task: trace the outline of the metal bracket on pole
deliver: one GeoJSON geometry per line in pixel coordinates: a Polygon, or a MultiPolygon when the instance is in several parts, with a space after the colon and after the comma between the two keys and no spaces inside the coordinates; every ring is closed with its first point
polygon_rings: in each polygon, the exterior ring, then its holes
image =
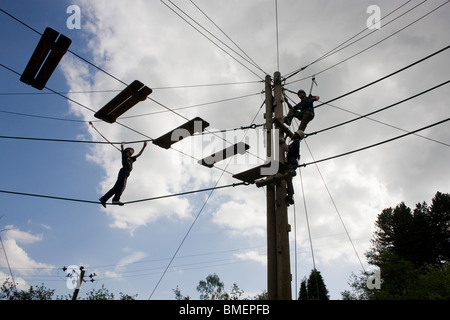
{"type": "Polygon", "coordinates": [[[288,171],[287,173],[281,174],[277,174],[273,176],[268,177],[268,178],[255,181],[255,183],[258,188],[271,184],[275,184],[283,180],[296,176],[296,172],[294,171],[288,171]]]}

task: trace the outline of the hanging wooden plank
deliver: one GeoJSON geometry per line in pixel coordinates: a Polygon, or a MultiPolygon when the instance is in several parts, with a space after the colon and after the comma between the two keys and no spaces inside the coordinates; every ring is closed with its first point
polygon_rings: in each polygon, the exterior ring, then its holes
{"type": "Polygon", "coordinates": [[[148,95],[152,93],[152,89],[149,88],[139,81],[135,80],[128,86],[112,99],[106,105],[96,112],[94,116],[106,122],[110,123],[114,123],[116,119],[135,105],[139,102],[145,100],[148,95]]]}
{"type": "Polygon", "coordinates": [[[47,82],[62,58],[67,51],[72,41],[65,36],[50,28],[46,28],[27,65],[20,79],[21,81],[34,87],[40,90],[44,88],[47,82]]]}
{"type": "Polygon", "coordinates": [[[233,156],[239,153],[240,154],[245,154],[246,150],[247,150],[251,147],[247,144],[242,142],[239,142],[229,147],[215,153],[209,156],[198,161],[198,163],[207,167],[211,168],[215,165],[214,164],[225,159],[233,156]]]}
{"type": "Polygon", "coordinates": [[[285,173],[289,171],[290,167],[283,163],[274,160],[270,160],[270,161],[254,168],[245,171],[237,174],[233,175],[233,177],[242,181],[253,184],[257,180],[265,177],[274,175],[278,173],[285,173]]]}
{"type": "Polygon", "coordinates": [[[163,148],[168,149],[172,146],[171,145],[183,139],[188,136],[192,136],[196,132],[203,132],[205,128],[209,126],[209,123],[199,117],[193,119],[180,126],[158,138],[152,141],[155,144],[163,148]]]}

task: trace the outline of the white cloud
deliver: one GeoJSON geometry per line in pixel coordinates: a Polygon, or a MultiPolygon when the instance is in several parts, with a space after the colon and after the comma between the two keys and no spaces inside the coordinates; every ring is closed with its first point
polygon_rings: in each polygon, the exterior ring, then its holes
{"type": "MultiPolygon", "coordinates": [[[[43,235],[34,235],[28,232],[21,231],[12,225],[9,225],[5,227],[5,231],[2,237],[4,248],[8,258],[9,264],[15,277],[15,281],[20,285],[19,289],[26,289],[28,285],[25,280],[27,276],[38,274],[47,274],[56,267],[52,265],[34,260],[25,250],[20,244],[27,245],[35,244],[43,240],[43,235]]],[[[0,282],[2,283],[11,275],[4,274],[0,274],[0,282]]],[[[0,266],[7,269],[8,265],[5,258],[0,261],[0,266]]]]}
{"type": "MultiPolygon", "coordinates": [[[[82,30],[85,41],[82,55],[91,56],[94,63],[128,84],[136,78],[150,87],[156,87],[255,80],[255,76],[227,56],[159,2],[84,1],[80,1],[85,24],[82,30]]],[[[448,187],[448,171],[444,170],[449,154],[449,148],[413,135],[403,139],[352,155],[320,163],[319,168],[352,239],[362,239],[357,251],[362,258],[377,215],[384,208],[405,201],[411,204],[430,199],[437,190],[445,192],[448,187]]],[[[306,65],[365,27],[367,18],[366,9],[371,1],[363,1],[357,5],[347,3],[279,1],[280,24],[279,29],[281,72],[286,73],[306,65]],[[303,16],[300,12],[316,12],[311,16],[303,16]]],[[[313,90],[324,102],[401,68],[447,45],[443,31],[448,24],[446,16],[439,11],[395,37],[317,76],[318,86],[313,90]]],[[[222,172],[216,169],[208,169],[174,150],[166,150],[150,144],[136,163],[123,196],[123,202],[213,186],[222,172]]],[[[271,76],[275,70],[276,62],[273,3],[257,1],[199,1],[199,5],[271,76]]],[[[354,253],[345,236],[341,222],[314,164],[302,169],[311,232],[317,248],[316,256],[319,262],[331,264],[341,259],[354,261],[354,253]]],[[[230,238],[242,240],[262,240],[265,234],[266,213],[264,190],[251,186],[216,191],[209,201],[210,220],[212,227],[224,230],[230,238]]],[[[386,106],[446,80],[449,69],[443,54],[426,62],[332,104],[355,113],[364,114],[386,106]]],[[[312,153],[302,142],[300,163],[307,163],[366,146],[404,133],[367,119],[363,119],[310,137],[307,141],[312,153]]],[[[185,221],[194,215],[199,201],[203,204],[204,194],[196,196],[170,198],[117,207],[108,207],[105,211],[111,222],[111,227],[133,231],[162,219],[185,221]]],[[[444,100],[449,87],[443,87],[422,97],[373,116],[377,120],[408,130],[413,130],[448,117],[444,100]]],[[[263,95],[242,100],[176,111],[188,119],[199,116],[210,122],[212,128],[235,128],[250,124],[264,99],[263,95]]],[[[155,90],[150,97],[171,109],[262,91],[263,82],[255,85],[155,90]]],[[[162,111],[151,115],[120,120],[124,124],[155,138],[185,122],[183,118],[150,101],[144,101],[127,112],[126,116],[162,111]]],[[[347,48],[307,68],[289,81],[318,73],[382,39],[435,6],[427,2],[411,14],[347,48]]],[[[67,81],[73,91],[123,89],[124,85],[101,72],[75,59],[64,58],[62,64],[67,81]]],[[[98,165],[105,175],[98,183],[99,196],[114,185],[120,165],[120,154],[109,146],[94,146],[86,157],[98,165]]],[[[322,106],[316,110],[316,118],[308,125],[307,132],[319,130],[356,117],[332,106],[322,106]]],[[[187,139],[174,145],[176,149],[199,157],[219,146],[222,140],[204,136],[187,139]]],[[[96,122],[96,127],[112,141],[128,141],[144,139],[141,135],[115,124],[96,122]]],[[[298,175],[294,179],[296,207],[298,219],[299,246],[309,248],[298,175]]],[[[115,92],[70,96],[96,111],[114,96],[115,92]]],[[[422,133],[427,136],[448,143],[444,125],[422,133]]],[[[177,1],[190,14],[213,30],[209,22],[189,4],[177,1]]],[[[256,165],[252,155],[245,164],[227,166],[227,171],[236,173],[256,165]]],[[[72,111],[88,120],[94,120],[91,112],[72,104],[72,111]]],[[[310,79],[286,85],[290,90],[309,89],[310,79]]],[[[261,155],[264,141],[251,141],[251,151],[261,155]]],[[[381,2],[382,15],[397,7],[391,2],[381,2]]],[[[238,182],[225,172],[219,184],[238,182]]],[[[86,129],[86,135],[95,140],[100,139],[96,132],[86,129]]],[[[264,122],[262,110],[254,120],[256,124],[264,122]]],[[[293,226],[291,206],[289,223],[293,226]]]]}
{"type": "Polygon", "coordinates": [[[231,231],[234,235],[247,236],[263,236],[265,233],[265,225],[266,221],[264,207],[258,206],[256,200],[250,198],[252,193],[247,192],[248,199],[240,199],[237,201],[233,200],[224,202],[219,206],[217,210],[213,215],[213,222],[231,231]]]}
{"type": "Polygon", "coordinates": [[[132,264],[137,262],[147,257],[147,254],[143,252],[139,251],[135,251],[137,252],[133,252],[127,256],[121,259],[116,265],[115,270],[119,272],[122,271],[124,271],[129,264],[132,264]]]}
{"type": "Polygon", "coordinates": [[[118,261],[115,265],[114,270],[107,270],[103,272],[95,272],[105,278],[122,279],[124,272],[126,273],[128,266],[132,265],[141,261],[149,255],[147,253],[140,251],[136,251],[126,247],[123,251],[129,254],[118,261]]]}
{"type": "Polygon", "coordinates": [[[42,227],[47,230],[51,230],[53,228],[49,225],[45,224],[41,224],[42,227]]]}
{"type": "Polygon", "coordinates": [[[248,251],[243,253],[237,253],[233,255],[240,260],[245,260],[243,261],[250,260],[255,261],[265,266],[267,265],[267,257],[265,254],[263,255],[257,251],[253,250],[248,251]]]}
{"type": "Polygon", "coordinates": [[[41,241],[43,236],[41,235],[43,234],[37,235],[33,235],[33,234],[16,229],[13,225],[7,225],[9,226],[5,226],[6,231],[5,234],[5,239],[7,240],[11,240],[15,242],[26,244],[30,244],[41,241]]]}
{"type": "Polygon", "coordinates": [[[107,278],[118,279],[122,279],[122,274],[118,272],[108,270],[104,272],[104,277],[107,278]]]}

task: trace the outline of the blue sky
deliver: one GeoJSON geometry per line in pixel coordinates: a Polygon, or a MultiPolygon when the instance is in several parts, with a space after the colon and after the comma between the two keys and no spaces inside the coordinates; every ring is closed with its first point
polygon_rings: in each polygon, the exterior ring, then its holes
{"type": "MultiPolygon", "coordinates": [[[[380,30],[306,69],[291,79],[290,90],[309,89],[311,75],[318,74],[314,92],[326,101],[373,81],[447,46],[449,4],[445,5],[401,31],[394,33],[428,13],[446,1],[317,1],[313,2],[279,1],[279,61],[276,54],[275,1],[173,1],[182,9],[233,49],[239,51],[193,4],[198,5],[256,62],[264,72],[238,57],[222,44],[217,43],[243,64],[238,63],[188,25],[160,1],[4,1],[0,8],[42,33],[49,26],[73,40],[69,49],[127,84],[136,79],[154,89],[150,100],[138,104],[118,121],[154,139],[197,115],[210,123],[210,131],[237,128],[264,122],[261,106],[264,74],[274,75],[279,63],[282,76],[305,66],[367,27],[368,5],[378,5],[382,16],[405,4],[382,22],[380,30]],[[73,3],[81,8],[81,29],[68,29],[66,8],[73,3]],[[328,70],[323,71],[384,39],[392,36],[364,52],[328,70]],[[189,85],[239,83],[225,86],[185,87],[189,85]],[[386,21],[406,13],[391,23],[386,21]],[[244,97],[213,104],[206,103],[244,97]],[[178,115],[164,108],[177,109],[178,115]]],[[[44,284],[60,295],[72,293],[67,287],[63,266],[84,265],[89,273],[97,273],[96,282],[83,284],[80,296],[103,284],[118,297],[120,291],[147,300],[206,200],[208,192],[103,209],[101,205],[30,197],[0,193],[0,228],[5,250],[0,254],[0,282],[9,275],[4,252],[7,256],[19,287],[44,284]]],[[[362,269],[320,175],[324,179],[364,266],[368,268],[363,255],[369,248],[376,217],[383,209],[403,201],[410,206],[422,201],[430,202],[436,191],[448,192],[450,178],[447,166],[449,137],[448,122],[419,133],[433,141],[414,135],[365,151],[319,164],[302,169],[316,267],[322,273],[332,299],[339,299],[352,272],[358,274],[362,269]]],[[[177,284],[183,294],[197,298],[196,285],[209,274],[217,273],[230,292],[234,282],[250,297],[266,289],[265,191],[252,185],[214,191],[151,298],[172,299],[177,284]]],[[[263,132],[261,128],[246,132],[241,130],[186,139],[167,151],[150,143],[135,165],[122,200],[129,201],[239,182],[230,176],[262,162],[253,155],[265,156],[263,132]],[[199,159],[223,148],[222,137],[231,142],[246,139],[252,153],[236,157],[232,163],[221,162],[214,170],[203,167],[179,151],[199,159]]],[[[120,154],[109,145],[0,139],[2,149],[0,177],[0,190],[39,194],[95,201],[113,185],[120,167],[120,154]]],[[[39,91],[19,81],[19,75],[0,67],[0,136],[101,141],[101,137],[87,124],[94,119],[92,112],[46,90],[39,91]],[[49,117],[73,121],[38,118],[31,116],[49,117]]],[[[449,118],[446,100],[450,88],[446,85],[422,96],[371,117],[383,124],[365,119],[308,138],[301,148],[302,164],[376,143],[405,133],[386,124],[410,131],[449,118]]],[[[448,51],[359,92],[317,109],[316,117],[307,127],[315,131],[354,118],[348,111],[363,114],[384,107],[448,80],[448,51]]],[[[47,84],[50,88],[96,111],[124,88],[123,84],[67,52],[47,84]]],[[[0,11],[0,63],[19,73],[23,71],[41,36],[0,11]]],[[[296,206],[289,209],[292,272],[298,284],[313,268],[299,178],[294,180],[296,206]]],[[[96,121],[95,126],[112,141],[133,141],[146,138],[119,125],[96,121]]]]}

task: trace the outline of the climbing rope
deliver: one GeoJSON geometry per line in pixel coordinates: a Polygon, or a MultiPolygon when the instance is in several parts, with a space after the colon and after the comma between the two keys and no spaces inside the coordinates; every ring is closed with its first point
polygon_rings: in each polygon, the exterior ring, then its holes
{"type": "Polygon", "coordinates": [[[89,125],[92,126],[92,127],[96,132],[100,134],[100,136],[115,148],[119,151],[121,152],[121,150],[116,146],[112,143],[101,133],[100,132],[93,124],[90,120],[89,123],[89,125]]]}

